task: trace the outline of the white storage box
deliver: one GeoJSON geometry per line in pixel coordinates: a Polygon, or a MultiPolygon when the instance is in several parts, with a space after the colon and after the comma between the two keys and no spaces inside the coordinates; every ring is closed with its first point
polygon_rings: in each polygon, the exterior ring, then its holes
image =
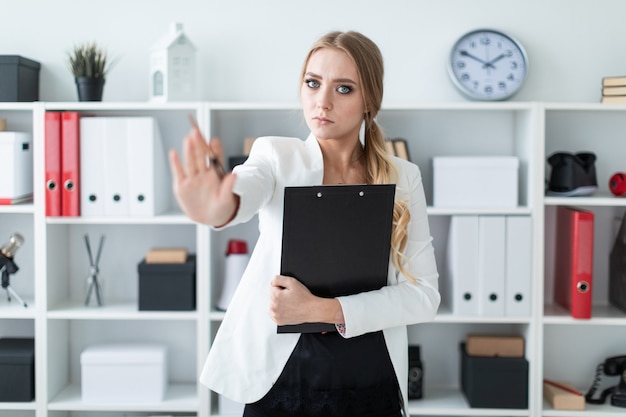
{"type": "Polygon", "coordinates": [[[33,161],[32,138],[31,133],[19,132],[0,132],[0,156],[2,160],[0,164],[0,204],[12,204],[32,198],[33,190],[33,161]]]}
{"type": "Polygon", "coordinates": [[[433,203],[434,207],[457,208],[479,207],[484,208],[513,208],[518,206],[518,179],[519,161],[518,157],[505,156],[455,157],[433,157],[433,203]]]}
{"type": "Polygon", "coordinates": [[[83,401],[91,403],[99,402],[104,403],[157,403],[163,401],[167,385],[167,374],[166,347],[158,345],[136,344],[118,344],[114,345],[99,345],[86,348],[81,354],[81,385],[83,401]]]}

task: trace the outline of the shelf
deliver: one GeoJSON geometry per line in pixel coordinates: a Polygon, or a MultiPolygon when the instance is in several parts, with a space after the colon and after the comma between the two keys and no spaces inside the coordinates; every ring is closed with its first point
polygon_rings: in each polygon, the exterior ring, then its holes
{"type": "Polygon", "coordinates": [[[147,110],[151,111],[160,110],[194,110],[203,106],[204,102],[169,102],[165,103],[149,102],[109,102],[104,101],[100,102],[47,102],[43,103],[46,111],[83,111],[96,110],[100,111],[104,110],[109,111],[138,111],[147,110]]]}
{"type": "MultiPolygon", "coordinates": [[[[559,411],[543,402],[540,377],[545,373],[580,384],[587,381],[597,363],[609,354],[620,354],[625,341],[626,313],[612,306],[595,305],[590,320],[574,320],[566,309],[548,304],[541,313],[542,302],[552,302],[550,275],[544,273],[544,263],[552,260],[545,242],[554,206],[586,206],[611,223],[597,230],[603,235],[614,229],[613,219],[626,209],[626,199],[611,195],[607,186],[609,174],[623,169],[623,159],[617,152],[623,141],[619,133],[626,128],[626,106],[594,103],[484,102],[463,101],[435,103],[384,103],[378,119],[389,137],[407,137],[414,162],[420,166],[427,201],[433,202],[432,158],[436,156],[493,154],[516,156],[520,159],[518,208],[461,208],[427,207],[441,279],[445,277],[445,260],[450,216],[530,216],[533,221],[532,307],[528,317],[487,317],[452,314],[447,298],[432,323],[409,326],[409,341],[422,344],[429,379],[424,400],[409,400],[408,409],[413,416],[503,417],[614,417],[624,415],[624,408],[588,405],[585,411],[559,411]],[[471,409],[458,386],[458,343],[470,332],[517,332],[525,337],[529,367],[529,409],[471,409]],[[588,144],[598,156],[598,193],[589,197],[544,196],[545,158],[551,151],[587,149],[588,144]]],[[[55,417],[77,414],[189,414],[205,417],[217,417],[213,393],[198,384],[197,375],[226,312],[215,310],[215,291],[220,289],[224,266],[223,246],[230,237],[244,237],[251,241],[258,236],[258,222],[219,232],[191,221],[177,207],[173,193],[169,195],[171,211],[152,217],[44,217],[45,190],[36,187],[34,202],[0,207],[0,222],[3,234],[12,232],[14,224],[25,230],[32,254],[37,254],[36,263],[20,265],[28,279],[20,283],[29,297],[27,309],[14,301],[8,305],[4,292],[0,290],[0,328],[5,335],[34,333],[38,343],[37,391],[47,394],[34,403],[0,403],[0,415],[11,414],[27,417],[55,417]],[[153,404],[86,404],[81,397],[79,360],[76,354],[88,344],[127,339],[141,342],[155,339],[176,351],[177,364],[169,378],[190,383],[169,385],[165,401],[153,404]],[[153,244],[192,247],[197,254],[197,311],[139,311],[135,283],[137,262],[153,244]],[[107,235],[102,265],[109,265],[113,288],[103,307],[85,306],[80,294],[87,262],[82,237],[94,233],[107,235]]],[[[0,103],[0,111],[18,119],[21,128],[33,132],[35,185],[43,183],[44,111],[77,111],[86,116],[149,116],[158,119],[165,147],[182,151],[182,137],[190,129],[187,114],[194,114],[207,137],[221,137],[226,156],[239,155],[243,137],[270,134],[305,138],[308,133],[298,102],[41,102],[33,103],[0,103]]],[[[596,294],[604,293],[606,280],[599,280],[596,294]]],[[[596,276],[607,276],[607,271],[599,270],[596,276]]]]}
{"type": "Polygon", "coordinates": [[[0,214],[20,214],[24,213],[29,214],[33,214],[35,210],[33,203],[22,203],[24,204],[4,205],[0,205],[0,214]]]}
{"type": "Polygon", "coordinates": [[[28,402],[0,402],[0,409],[5,410],[34,410],[36,409],[36,405],[35,401],[32,401],[28,402]]]}
{"type": "Polygon", "coordinates": [[[9,303],[6,299],[6,295],[4,290],[0,290],[0,319],[34,319],[37,310],[33,300],[31,299],[24,299],[24,301],[28,307],[25,307],[14,298],[9,303]]]}
{"type": "Polygon", "coordinates": [[[91,320],[196,320],[198,316],[197,311],[138,311],[137,302],[129,302],[127,303],[120,303],[106,304],[100,307],[94,305],[88,306],[81,304],[66,304],[55,308],[48,311],[47,316],[50,319],[69,319],[76,320],[80,319],[91,320]]]}
{"type": "Polygon", "coordinates": [[[567,310],[559,305],[553,304],[544,306],[544,313],[543,324],[573,325],[603,325],[626,326],[626,313],[610,305],[596,306],[592,306],[592,310],[591,319],[578,319],[572,318],[567,310]]]}
{"type": "Polygon", "coordinates": [[[529,409],[497,409],[471,408],[468,404],[462,392],[457,388],[433,388],[427,387],[426,397],[419,400],[409,400],[408,404],[409,414],[414,415],[434,415],[457,416],[513,416],[529,416],[529,409]]]}
{"type": "Polygon", "coordinates": [[[152,217],[115,217],[111,216],[95,217],[47,217],[45,221],[49,224],[105,224],[138,224],[157,225],[161,224],[166,225],[191,225],[195,223],[180,212],[176,213],[174,212],[159,215],[152,217]]]}
{"type": "Polygon", "coordinates": [[[427,211],[428,215],[432,216],[467,215],[531,215],[532,211],[529,207],[503,208],[445,208],[428,206],[427,211]]]}
{"type": "Polygon", "coordinates": [[[107,411],[147,411],[162,412],[166,411],[171,412],[196,412],[198,408],[197,388],[195,384],[170,384],[166,392],[164,401],[160,403],[148,404],[126,403],[85,403],[81,397],[81,388],[79,384],[73,384],[66,387],[49,403],[48,408],[52,410],[77,411],[88,411],[92,410],[107,411]]]}
{"type": "Polygon", "coordinates": [[[553,206],[559,205],[564,206],[601,206],[605,207],[622,206],[626,206],[626,198],[613,196],[611,193],[600,193],[594,196],[584,197],[563,197],[545,196],[543,204],[553,206]]]}
{"type": "Polygon", "coordinates": [[[499,316],[495,317],[481,316],[464,316],[456,315],[444,310],[439,312],[433,320],[434,323],[465,323],[488,324],[528,324],[532,321],[530,317],[499,316]]]}

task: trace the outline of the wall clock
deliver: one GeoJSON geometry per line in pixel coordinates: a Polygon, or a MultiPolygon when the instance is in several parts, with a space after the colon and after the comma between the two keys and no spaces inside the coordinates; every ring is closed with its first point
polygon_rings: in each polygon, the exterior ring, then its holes
{"type": "Polygon", "coordinates": [[[464,34],[455,43],[451,51],[448,64],[449,74],[456,87],[467,97],[474,100],[492,101],[503,100],[509,98],[519,91],[527,77],[528,71],[528,59],[524,48],[516,39],[502,32],[491,29],[479,29],[464,34]]]}

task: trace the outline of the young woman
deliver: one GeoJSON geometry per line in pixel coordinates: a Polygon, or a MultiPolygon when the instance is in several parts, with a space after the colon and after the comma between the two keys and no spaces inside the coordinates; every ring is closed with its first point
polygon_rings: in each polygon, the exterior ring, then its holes
{"type": "Polygon", "coordinates": [[[386,154],[383,134],[375,119],[381,105],[383,93],[383,60],[378,47],[368,38],[357,32],[331,32],[319,39],[310,49],[302,69],[300,94],[304,117],[311,133],[305,141],[296,138],[266,137],[256,139],[247,162],[223,178],[208,160],[223,157],[219,141],[206,142],[196,127],[184,140],[184,165],[173,150],[170,155],[175,194],[182,209],[193,220],[220,228],[248,221],[258,212],[260,235],[248,265],[210,350],[200,380],[214,391],[246,405],[243,416],[366,416],[388,417],[406,414],[408,356],[407,325],[433,320],[439,304],[438,278],[419,168],[413,164],[386,154]],[[280,267],[284,187],[329,184],[364,184],[396,183],[396,190],[388,285],[378,290],[337,298],[317,298],[295,279],[279,275],[280,267]],[[338,331],[320,334],[277,334],[275,325],[294,324],[303,322],[322,322],[335,324],[338,331]]]}

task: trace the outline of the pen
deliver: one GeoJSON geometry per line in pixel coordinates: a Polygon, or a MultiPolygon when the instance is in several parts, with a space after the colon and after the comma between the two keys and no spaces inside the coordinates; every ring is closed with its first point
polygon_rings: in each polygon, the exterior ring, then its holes
{"type": "MultiPolygon", "coordinates": [[[[220,180],[225,176],[225,171],[221,163],[218,158],[210,155],[208,159],[210,166],[213,166],[217,175],[220,180]]],[[[201,133],[199,126],[193,115],[189,113],[189,119],[192,126],[196,130],[201,133]]]]}
{"type": "Polygon", "coordinates": [[[545,383],[553,386],[571,393],[582,397],[583,393],[575,389],[557,382],[547,379],[544,378],[543,381],[545,383]]]}

